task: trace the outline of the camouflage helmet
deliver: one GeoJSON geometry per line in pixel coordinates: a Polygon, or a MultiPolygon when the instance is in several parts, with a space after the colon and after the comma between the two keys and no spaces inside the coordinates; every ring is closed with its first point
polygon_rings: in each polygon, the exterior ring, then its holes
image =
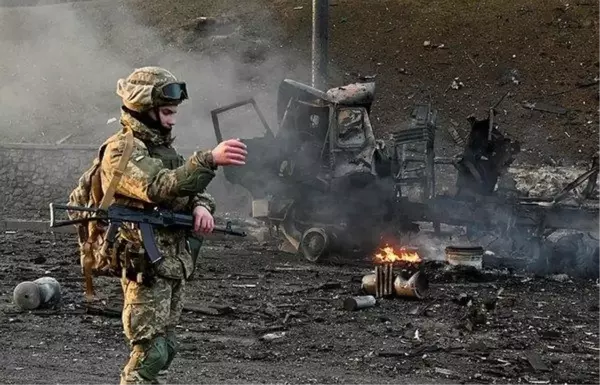
{"type": "Polygon", "coordinates": [[[162,106],[171,105],[178,105],[184,100],[188,98],[186,86],[185,82],[179,82],[173,74],[164,68],[152,66],[149,66],[136,69],[125,79],[118,79],[116,92],[121,98],[124,106],[134,111],[142,112],[162,106]]]}

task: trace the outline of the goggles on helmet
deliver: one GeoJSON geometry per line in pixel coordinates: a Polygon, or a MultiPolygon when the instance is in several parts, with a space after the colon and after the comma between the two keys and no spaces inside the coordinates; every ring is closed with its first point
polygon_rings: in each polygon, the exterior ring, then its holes
{"type": "Polygon", "coordinates": [[[162,86],[157,89],[159,97],[164,100],[175,101],[182,101],[188,98],[187,88],[185,82],[175,82],[173,83],[168,83],[162,86]]]}

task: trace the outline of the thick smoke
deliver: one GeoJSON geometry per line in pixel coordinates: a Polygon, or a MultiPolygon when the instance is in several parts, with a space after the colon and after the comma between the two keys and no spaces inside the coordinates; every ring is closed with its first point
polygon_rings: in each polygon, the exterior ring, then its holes
{"type": "MultiPolygon", "coordinates": [[[[186,40],[184,34],[201,34],[202,22],[170,32],[175,41],[167,42],[153,30],[136,23],[129,8],[120,2],[106,1],[90,1],[48,6],[0,8],[0,47],[3,53],[0,65],[3,81],[0,85],[0,133],[4,141],[27,142],[52,142],[72,133],[69,142],[96,143],[116,129],[116,124],[107,125],[107,121],[119,114],[119,100],[115,93],[116,80],[127,75],[136,67],[147,65],[162,65],[188,83],[191,100],[182,109],[177,131],[180,144],[212,145],[215,141],[208,111],[218,106],[232,102],[242,95],[256,94],[255,89],[265,90],[256,96],[264,106],[274,105],[274,86],[290,73],[284,53],[273,53],[269,42],[245,38],[239,27],[228,27],[221,36],[217,30],[214,35],[207,33],[202,38],[208,47],[216,47],[209,55],[178,49],[177,39],[186,40]],[[250,55],[249,51],[261,51],[254,57],[242,62],[243,54],[250,55]]],[[[235,22],[217,19],[216,23],[206,22],[208,29],[235,22]]]]}
{"type": "MultiPolygon", "coordinates": [[[[243,26],[234,19],[211,15],[165,28],[161,33],[140,23],[135,19],[140,13],[123,2],[99,0],[50,5],[27,3],[28,7],[16,7],[13,1],[0,1],[0,72],[3,80],[0,84],[0,140],[6,142],[54,143],[59,141],[97,145],[119,128],[120,101],[115,92],[117,79],[128,75],[134,68],[149,65],[163,66],[188,83],[190,99],[181,107],[174,133],[177,147],[207,149],[217,144],[208,111],[253,95],[272,125],[271,108],[275,106],[277,85],[285,77],[298,75],[297,80],[306,81],[307,73],[301,65],[302,61],[282,49],[274,42],[245,33],[243,26]]],[[[256,123],[243,118],[228,121],[228,126],[223,127],[226,137],[247,137],[257,134],[256,123]]],[[[233,198],[245,193],[240,188],[233,194],[220,174],[210,190],[221,189],[230,194],[219,194],[221,209],[236,209],[240,201],[233,198]]],[[[261,23],[276,24],[268,15],[262,14],[261,23]]]]}

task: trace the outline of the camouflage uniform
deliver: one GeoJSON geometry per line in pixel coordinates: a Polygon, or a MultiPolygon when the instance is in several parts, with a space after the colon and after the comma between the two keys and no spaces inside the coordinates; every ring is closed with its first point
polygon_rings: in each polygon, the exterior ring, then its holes
{"type": "MultiPolygon", "coordinates": [[[[132,131],[134,136],[134,149],[115,194],[115,202],[140,207],[153,207],[157,205],[179,211],[192,212],[195,207],[203,206],[214,214],[215,206],[213,198],[203,191],[214,176],[216,168],[210,151],[196,152],[186,160],[171,147],[172,139],[169,132],[145,125],[133,115],[166,104],[159,104],[155,91],[157,86],[177,80],[166,70],[156,67],[145,67],[135,71],[126,79],[119,79],[117,93],[123,100],[124,107],[121,117],[122,131],[107,140],[105,153],[101,165],[101,179],[103,192],[107,189],[113,170],[117,167],[125,146],[125,132],[132,131]]],[[[163,259],[159,266],[152,271],[151,284],[142,283],[123,277],[122,282],[124,305],[122,319],[125,334],[131,345],[130,359],[121,374],[121,383],[156,383],[159,372],[168,369],[176,352],[175,328],[182,311],[185,282],[193,272],[201,241],[182,230],[178,231],[155,229],[156,242],[163,259]]],[[[145,259],[140,230],[132,225],[122,227],[119,233],[120,244],[126,244],[127,253],[145,259]]]]}

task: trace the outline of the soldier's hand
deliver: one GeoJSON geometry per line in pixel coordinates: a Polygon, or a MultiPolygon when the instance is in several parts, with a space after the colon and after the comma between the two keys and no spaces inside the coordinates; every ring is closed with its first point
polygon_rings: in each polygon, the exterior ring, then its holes
{"type": "Polygon", "coordinates": [[[238,165],[244,165],[245,163],[247,153],[245,144],[238,139],[229,139],[218,144],[212,151],[214,163],[219,166],[238,165]]]}
{"type": "Polygon", "coordinates": [[[193,210],[194,224],[194,231],[198,233],[202,232],[203,233],[211,233],[214,228],[214,219],[210,212],[206,208],[202,206],[198,206],[193,210]]]}

